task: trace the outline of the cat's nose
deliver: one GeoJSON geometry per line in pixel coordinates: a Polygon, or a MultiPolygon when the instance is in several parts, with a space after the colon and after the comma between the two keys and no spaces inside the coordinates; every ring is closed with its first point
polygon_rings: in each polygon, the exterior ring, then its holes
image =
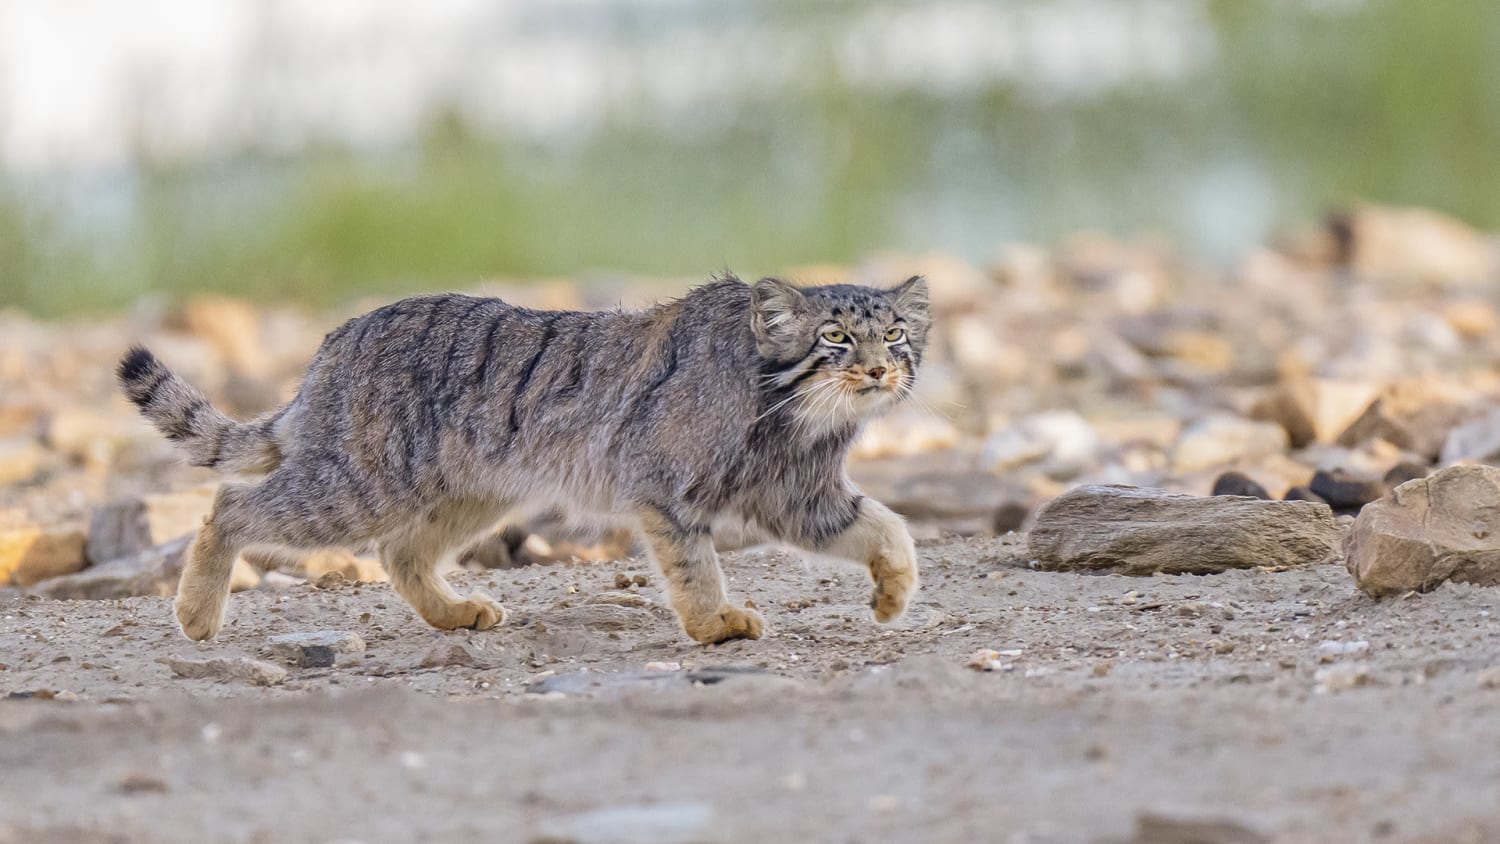
{"type": "Polygon", "coordinates": [[[887,371],[887,368],[882,366],[878,366],[867,369],[867,374],[873,379],[878,380],[882,378],[887,371]]]}

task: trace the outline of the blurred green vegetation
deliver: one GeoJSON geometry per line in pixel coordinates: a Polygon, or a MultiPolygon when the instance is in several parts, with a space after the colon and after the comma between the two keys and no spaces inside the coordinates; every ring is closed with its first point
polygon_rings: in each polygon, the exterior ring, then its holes
{"type": "MultiPolygon", "coordinates": [[[[748,275],[803,262],[853,260],[874,249],[947,249],[981,261],[1008,239],[1048,240],[1080,228],[1163,231],[1210,256],[1226,257],[1279,225],[1293,224],[1355,199],[1432,206],[1492,230],[1500,224],[1500,6],[1487,0],[1345,0],[1305,3],[1210,0],[1205,7],[1216,38],[1215,62],[1173,80],[1117,86],[1103,95],[1049,100],[1002,83],[935,92],[854,90],[839,78],[831,56],[804,71],[817,82],[791,97],[734,102],[689,131],[604,114],[597,127],[562,144],[548,145],[477,131],[451,110],[410,148],[376,153],[321,147],[290,158],[247,153],[192,167],[142,160],[125,181],[47,185],[0,179],[0,303],[51,314],[119,306],[149,292],[224,291],[264,298],[326,303],[363,293],[471,286],[483,278],[619,271],[700,277],[728,265],[748,275]],[[126,196],[121,226],[101,227],[88,223],[97,195],[126,196]]],[[[837,14],[803,22],[794,6],[778,6],[798,26],[837,27],[837,14]]]]}

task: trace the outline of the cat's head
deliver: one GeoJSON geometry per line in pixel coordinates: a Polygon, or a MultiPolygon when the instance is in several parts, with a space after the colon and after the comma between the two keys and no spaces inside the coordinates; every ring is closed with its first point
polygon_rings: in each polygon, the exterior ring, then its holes
{"type": "Polygon", "coordinates": [[[930,321],[927,283],[919,275],[890,290],[850,285],[798,288],[777,279],[763,279],[752,286],[752,327],[759,352],[764,359],[763,374],[766,389],[782,394],[796,415],[816,427],[829,428],[871,417],[910,394],[925,349],[930,321]]]}

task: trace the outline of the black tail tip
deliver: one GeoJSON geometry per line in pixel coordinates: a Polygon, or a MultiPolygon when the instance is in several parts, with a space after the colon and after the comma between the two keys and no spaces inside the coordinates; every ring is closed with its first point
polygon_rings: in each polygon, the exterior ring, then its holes
{"type": "Polygon", "coordinates": [[[127,353],[118,366],[117,375],[121,384],[127,387],[143,380],[156,370],[159,364],[154,355],[148,350],[141,346],[134,346],[127,353]]]}

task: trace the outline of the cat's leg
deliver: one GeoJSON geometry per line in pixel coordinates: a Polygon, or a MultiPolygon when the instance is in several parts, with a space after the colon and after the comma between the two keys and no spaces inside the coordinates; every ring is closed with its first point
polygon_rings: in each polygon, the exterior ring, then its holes
{"type": "Polygon", "coordinates": [[[369,522],[369,514],[359,507],[348,490],[330,487],[316,474],[287,463],[256,485],[226,484],[218,491],[213,508],[190,548],[177,589],[175,612],[183,633],[193,640],[207,640],[219,633],[223,623],[234,563],[241,550],[254,545],[274,545],[297,548],[335,547],[362,540],[362,522],[369,522]]]}
{"type": "Polygon", "coordinates": [[[397,592],[434,628],[449,630],[462,628],[485,630],[500,624],[506,615],[503,607],[490,596],[478,592],[462,597],[437,572],[438,565],[447,555],[465,548],[480,531],[493,527],[503,513],[502,507],[473,501],[448,501],[432,509],[417,523],[384,539],[380,547],[382,561],[397,592]]]}
{"type": "Polygon", "coordinates": [[[183,570],[178,583],[175,604],[175,613],[182,631],[190,639],[201,641],[214,637],[222,628],[234,562],[243,545],[249,525],[242,522],[243,512],[238,503],[254,492],[252,487],[241,485],[224,485],[218,492],[210,515],[204,522],[188,551],[183,570]]]}
{"type": "Polygon", "coordinates": [[[692,531],[683,528],[659,512],[648,510],[640,515],[649,551],[665,578],[672,605],[689,636],[700,643],[711,644],[737,639],[759,639],[763,631],[763,618],[754,610],[730,605],[727,600],[723,575],[719,565],[712,537],[708,530],[692,531]]]}
{"type": "Polygon", "coordinates": [[[914,543],[903,519],[878,502],[866,497],[859,499],[856,516],[846,529],[820,542],[808,544],[808,550],[849,560],[866,566],[874,582],[871,604],[876,620],[883,624],[901,616],[919,587],[917,560],[914,543]]]}

